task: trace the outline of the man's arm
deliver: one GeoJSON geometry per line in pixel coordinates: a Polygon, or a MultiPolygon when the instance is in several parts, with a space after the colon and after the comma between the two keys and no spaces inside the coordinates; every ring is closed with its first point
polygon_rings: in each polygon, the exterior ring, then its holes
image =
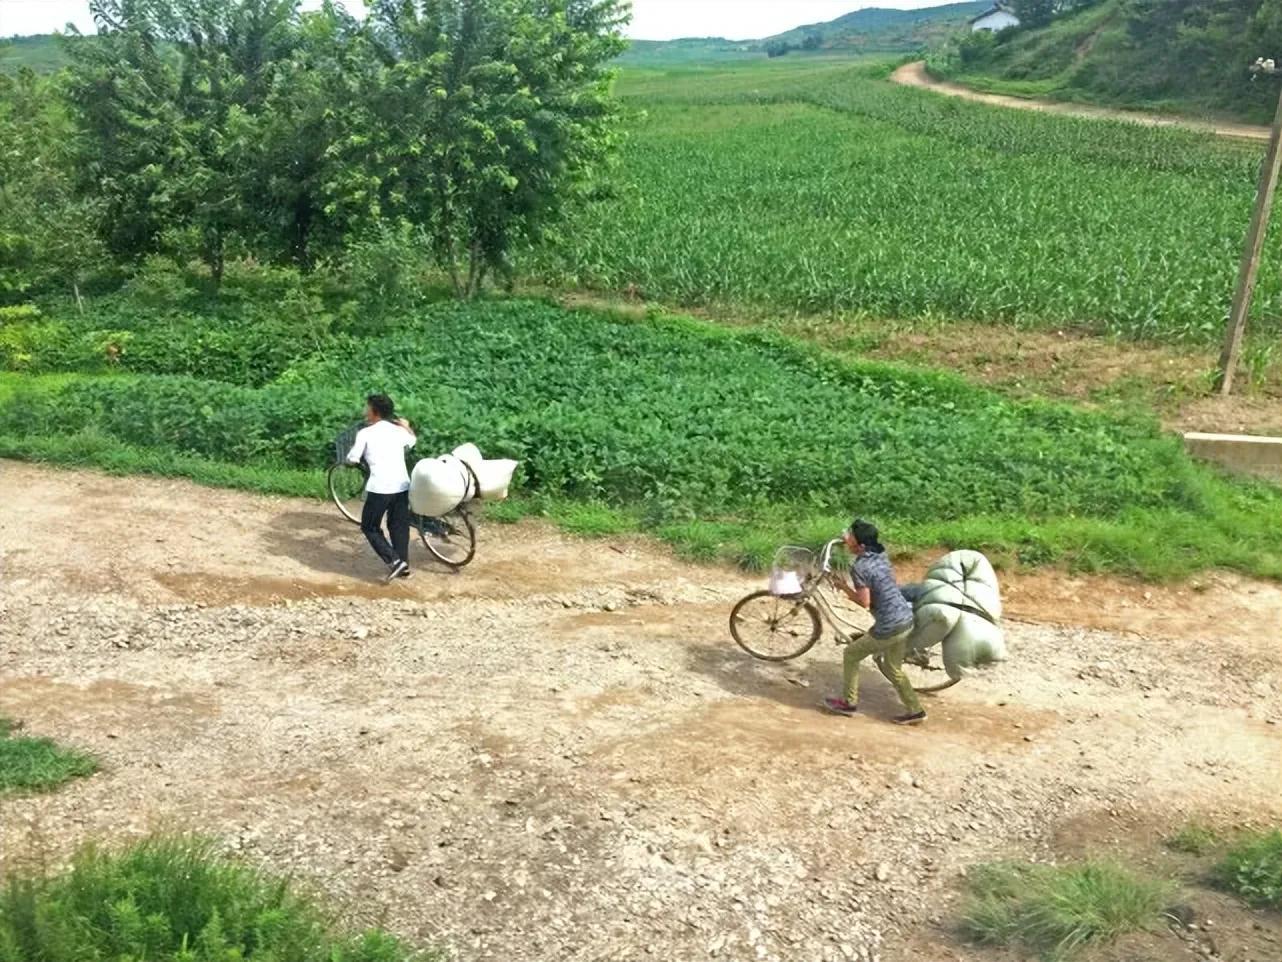
{"type": "Polygon", "coordinates": [[[359,463],[364,456],[366,451],[367,438],[364,428],[357,433],[352,449],[349,452],[346,458],[346,463],[355,465],[359,463]]]}
{"type": "Polygon", "coordinates": [[[407,448],[413,447],[416,443],[417,439],[410,424],[407,419],[399,418],[394,422],[405,431],[408,437],[404,445],[407,448]]]}

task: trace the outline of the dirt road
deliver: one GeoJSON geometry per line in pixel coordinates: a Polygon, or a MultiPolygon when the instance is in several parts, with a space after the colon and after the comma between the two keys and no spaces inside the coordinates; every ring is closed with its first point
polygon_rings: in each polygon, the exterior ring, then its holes
{"type": "Polygon", "coordinates": [[[1146,126],[1159,127],[1179,127],[1229,138],[1267,142],[1270,135],[1269,127],[1229,122],[1208,122],[1188,118],[1086,105],[981,92],[961,85],[935,79],[926,71],[924,62],[918,61],[901,66],[891,76],[891,80],[902,85],[928,89],[945,95],[996,106],[1093,119],[1121,120],[1146,126]]]}
{"type": "Polygon", "coordinates": [[[0,461],[0,713],[98,754],[104,771],[52,795],[0,800],[0,872],[33,855],[55,861],[82,840],[185,828],[215,834],[234,851],[315,884],[351,917],[450,946],[466,960],[969,959],[949,931],[962,868],[984,859],[1124,844],[1161,835],[1193,815],[1229,822],[1282,818],[1277,782],[1282,753],[1277,587],[1214,576],[1175,590],[1043,575],[1009,581],[1011,660],[932,700],[929,725],[905,731],[884,722],[894,707],[886,685],[868,678],[865,716],[850,720],[822,716],[814,703],[838,682],[837,648],[825,644],[800,663],[778,667],[751,663],[729,643],[724,621],[731,602],[760,579],[680,563],[645,542],[577,542],[541,525],[483,526],[477,562],[459,576],[423,567],[410,583],[384,588],[360,536],[321,502],[269,499],[161,480],[120,479],[0,461]]]}

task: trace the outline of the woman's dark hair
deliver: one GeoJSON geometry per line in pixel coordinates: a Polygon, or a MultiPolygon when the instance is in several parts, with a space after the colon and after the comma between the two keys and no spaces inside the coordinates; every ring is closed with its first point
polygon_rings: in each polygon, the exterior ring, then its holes
{"type": "Polygon", "coordinates": [[[382,420],[390,420],[394,419],[395,413],[394,403],[389,397],[383,394],[372,394],[367,397],[367,403],[372,411],[382,420]]]}
{"type": "Polygon", "coordinates": [[[856,519],[852,523],[849,529],[856,541],[868,551],[874,553],[884,553],[885,549],[879,540],[879,532],[876,526],[864,520],[856,519]]]}

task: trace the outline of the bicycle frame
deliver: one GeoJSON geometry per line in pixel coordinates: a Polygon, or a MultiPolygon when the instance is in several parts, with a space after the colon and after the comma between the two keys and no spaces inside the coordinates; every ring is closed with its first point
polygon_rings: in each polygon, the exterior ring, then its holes
{"type": "Polygon", "coordinates": [[[835,548],[842,543],[841,539],[835,539],[825,544],[820,557],[819,574],[806,579],[803,583],[803,593],[792,597],[800,604],[813,604],[820,614],[822,619],[836,634],[840,643],[848,643],[865,635],[867,630],[840,616],[827,593],[821,590],[827,578],[832,574],[831,557],[835,548]]]}

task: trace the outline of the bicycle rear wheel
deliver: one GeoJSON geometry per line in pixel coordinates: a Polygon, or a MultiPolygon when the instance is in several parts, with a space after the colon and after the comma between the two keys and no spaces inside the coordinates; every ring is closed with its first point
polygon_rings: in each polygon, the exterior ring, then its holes
{"type": "Polygon", "coordinates": [[[821,636],[822,628],[819,612],[808,600],[779,597],[765,589],[748,595],[739,601],[732,610],[729,623],[731,635],[740,647],[754,657],[765,661],[780,662],[796,658],[810,650],[821,636]]]}
{"type": "Polygon", "coordinates": [[[920,694],[931,694],[945,690],[957,684],[960,680],[949,677],[942,667],[933,662],[928,652],[918,657],[909,656],[905,659],[902,668],[916,692],[920,694]]]}
{"type": "Polygon", "coordinates": [[[364,502],[365,488],[369,475],[369,468],[363,463],[353,465],[342,462],[335,462],[327,471],[327,486],[331,499],[347,521],[356,524],[360,523],[364,502]]]}
{"type": "Polygon", "coordinates": [[[459,508],[440,518],[417,517],[417,521],[420,537],[425,548],[439,561],[455,569],[465,567],[475,556],[476,538],[475,525],[469,511],[464,508],[459,508]]]}

